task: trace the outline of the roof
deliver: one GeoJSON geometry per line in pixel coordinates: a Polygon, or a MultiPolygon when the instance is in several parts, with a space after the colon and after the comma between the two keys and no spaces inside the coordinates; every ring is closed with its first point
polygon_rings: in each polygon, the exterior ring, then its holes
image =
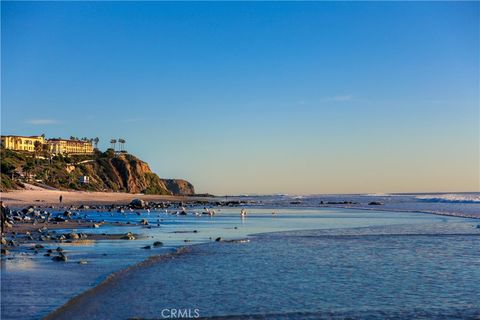
{"type": "Polygon", "coordinates": [[[40,135],[36,136],[28,136],[12,135],[1,135],[1,137],[11,137],[26,138],[44,138],[40,135]]]}

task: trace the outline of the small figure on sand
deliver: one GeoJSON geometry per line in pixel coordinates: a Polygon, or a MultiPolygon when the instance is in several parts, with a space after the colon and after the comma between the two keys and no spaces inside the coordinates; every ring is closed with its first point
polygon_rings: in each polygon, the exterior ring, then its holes
{"type": "Polygon", "coordinates": [[[60,195],[59,198],[59,203],[62,203],[63,201],[63,195],[60,195]]]}
{"type": "Polygon", "coordinates": [[[5,225],[6,217],[6,208],[4,206],[3,201],[0,201],[1,217],[1,232],[3,235],[5,225]]]}
{"type": "Polygon", "coordinates": [[[0,201],[1,217],[1,232],[3,235],[6,226],[7,224],[7,217],[10,210],[9,208],[4,205],[3,201],[0,201]]]}

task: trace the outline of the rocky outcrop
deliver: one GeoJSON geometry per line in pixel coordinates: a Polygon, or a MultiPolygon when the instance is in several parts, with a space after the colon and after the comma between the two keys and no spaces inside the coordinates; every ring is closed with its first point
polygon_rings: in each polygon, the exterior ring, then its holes
{"type": "Polygon", "coordinates": [[[179,179],[162,179],[152,172],[148,164],[132,155],[128,154],[122,154],[115,157],[99,159],[95,162],[84,165],[92,183],[106,184],[107,188],[117,191],[125,191],[131,193],[161,194],[164,195],[190,195],[194,194],[194,187],[187,181],[179,179]]]}
{"type": "Polygon", "coordinates": [[[194,195],[195,193],[194,186],[189,182],[185,180],[181,179],[162,179],[166,186],[168,190],[170,190],[173,194],[178,195],[194,195]]]}

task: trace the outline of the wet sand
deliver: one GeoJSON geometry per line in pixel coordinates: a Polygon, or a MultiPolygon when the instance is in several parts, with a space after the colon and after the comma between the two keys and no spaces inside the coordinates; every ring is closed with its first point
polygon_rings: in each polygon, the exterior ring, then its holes
{"type": "Polygon", "coordinates": [[[8,206],[13,207],[20,207],[30,205],[37,205],[41,206],[52,205],[58,205],[60,194],[63,198],[62,205],[94,205],[117,204],[127,204],[133,199],[137,198],[146,201],[179,201],[194,200],[211,199],[206,197],[179,196],[159,195],[131,194],[132,193],[98,192],[72,191],[49,190],[37,188],[33,190],[16,190],[0,193],[1,200],[8,206]]]}

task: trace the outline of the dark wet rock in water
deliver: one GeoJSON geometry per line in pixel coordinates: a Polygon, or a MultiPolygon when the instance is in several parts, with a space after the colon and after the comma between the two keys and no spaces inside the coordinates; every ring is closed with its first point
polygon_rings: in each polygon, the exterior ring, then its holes
{"type": "Polygon", "coordinates": [[[130,202],[130,206],[133,208],[137,209],[141,209],[145,208],[146,204],[145,201],[144,201],[140,199],[134,199],[130,202]]]}
{"type": "Polygon", "coordinates": [[[54,218],[53,221],[59,222],[63,222],[67,221],[65,218],[58,216],[54,218]]]}
{"type": "Polygon", "coordinates": [[[373,201],[368,204],[369,205],[383,205],[381,202],[373,201]]]}
{"type": "Polygon", "coordinates": [[[68,260],[67,256],[62,253],[59,254],[59,255],[52,258],[53,261],[64,262],[68,261],[68,260]]]}
{"type": "Polygon", "coordinates": [[[146,219],[142,219],[140,223],[140,224],[145,225],[149,225],[149,223],[146,219]]]}
{"type": "Polygon", "coordinates": [[[43,249],[44,247],[44,246],[40,244],[36,244],[35,247],[37,249],[43,249]]]}
{"type": "Polygon", "coordinates": [[[8,255],[9,253],[8,249],[6,248],[1,248],[1,255],[8,255]]]}
{"type": "Polygon", "coordinates": [[[219,242],[223,240],[221,239],[223,238],[219,237],[214,240],[217,242],[219,242]]]}
{"type": "Polygon", "coordinates": [[[13,247],[18,246],[19,246],[19,243],[17,241],[13,240],[9,240],[8,243],[9,246],[15,246],[13,247]]]}
{"type": "Polygon", "coordinates": [[[91,227],[96,228],[100,228],[100,224],[93,224],[93,226],[91,227]]]}
{"type": "Polygon", "coordinates": [[[59,247],[57,247],[56,250],[58,252],[63,252],[64,251],[63,248],[59,247]]]}
{"type": "Polygon", "coordinates": [[[163,246],[163,243],[160,241],[155,241],[153,244],[154,247],[158,247],[163,246]]]}
{"type": "Polygon", "coordinates": [[[51,256],[51,253],[47,253],[45,254],[43,255],[47,257],[51,256]]]}
{"type": "Polygon", "coordinates": [[[142,247],[142,249],[151,249],[151,246],[149,245],[142,247]]]}

